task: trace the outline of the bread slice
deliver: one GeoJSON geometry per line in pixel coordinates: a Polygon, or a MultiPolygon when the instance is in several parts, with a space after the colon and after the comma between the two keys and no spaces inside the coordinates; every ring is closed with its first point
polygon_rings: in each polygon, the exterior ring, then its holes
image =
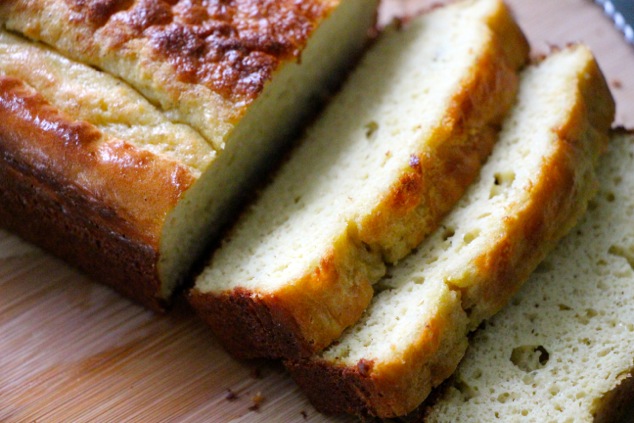
{"type": "Polygon", "coordinates": [[[416,252],[393,268],[376,287],[379,292],[360,321],[346,331],[336,343],[314,357],[287,363],[292,375],[318,409],[327,413],[351,413],[385,418],[403,415],[415,409],[436,386],[453,372],[467,349],[467,333],[503,306],[555,244],[578,220],[596,189],[594,166],[607,141],[607,136],[614,114],[614,103],[604,79],[590,51],[583,46],[574,46],[555,53],[541,62],[526,69],[522,74],[517,103],[504,123],[498,143],[476,182],[442,223],[441,227],[425,241],[416,252]]]}
{"type": "Polygon", "coordinates": [[[469,349],[454,378],[442,390],[437,402],[427,410],[427,422],[488,421],[509,421],[521,418],[522,421],[595,422],[615,421],[623,410],[622,406],[634,400],[634,227],[631,220],[634,207],[634,134],[620,131],[612,136],[608,153],[603,159],[599,169],[600,191],[582,222],[541,265],[510,305],[475,333],[469,349]]]}
{"type": "MultiPolygon", "coordinates": [[[[4,155],[0,164],[6,174],[1,186],[7,201],[0,206],[5,217],[1,225],[54,252],[122,292],[153,308],[162,307],[194,261],[229,218],[255,178],[270,163],[330,85],[334,83],[362,49],[375,22],[377,0],[352,0],[264,1],[232,0],[219,4],[184,1],[165,2],[154,0],[117,2],[28,0],[8,0],[0,3],[0,23],[6,28],[47,44],[72,59],[102,69],[119,80],[109,79],[87,66],[62,65],[72,67],[72,76],[59,69],[50,51],[37,58],[15,51],[2,58],[6,73],[28,85],[45,74],[53,78],[31,87],[44,97],[33,102],[30,116],[8,107],[5,111],[17,126],[5,125],[0,134],[1,143],[11,138],[22,145],[14,153],[40,147],[40,137],[50,137],[51,148],[41,157],[4,155]],[[119,161],[101,155],[99,165],[91,157],[97,132],[109,133],[107,144],[119,161]],[[68,129],[37,128],[41,104],[43,116],[54,111],[56,122],[68,129]],[[69,137],[76,137],[77,149],[71,153],[62,149],[69,137]],[[170,162],[164,171],[154,167],[156,162],[170,162]],[[127,155],[138,156],[135,162],[120,158],[127,155]],[[98,182],[95,167],[104,165],[98,182]],[[87,123],[92,129],[72,132],[87,123]],[[55,93],[54,85],[64,86],[62,93],[55,93]],[[19,60],[37,65],[20,67],[19,60]],[[178,137],[168,127],[180,128],[178,137]]],[[[4,96],[34,96],[28,89],[17,95],[14,81],[5,87],[4,96]]]]}
{"type": "Polygon", "coordinates": [[[497,0],[462,1],[433,11],[399,29],[390,27],[376,42],[340,92],[301,141],[300,146],[229,235],[198,279],[190,297],[191,303],[232,353],[240,357],[304,357],[327,346],[360,317],[372,297],[372,284],[384,274],[385,264],[402,258],[432,230],[476,176],[482,162],[490,152],[497,126],[513,102],[517,83],[516,70],[527,60],[527,43],[503,3],[497,0]]]}

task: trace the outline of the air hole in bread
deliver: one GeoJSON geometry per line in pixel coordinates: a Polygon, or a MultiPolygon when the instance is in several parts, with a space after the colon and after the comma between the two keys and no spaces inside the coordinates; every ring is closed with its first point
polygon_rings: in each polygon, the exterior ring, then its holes
{"type": "Polygon", "coordinates": [[[470,244],[473,241],[480,235],[480,231],[479,229],[475,229],[463,235],[463,240],[465,244],[466,245],[470,244]]]}
{"type": "Polygon", "coordinates": [[[469,385],[462,380],[455,380],[454,385],[455,389],[460,393],[464,402],[466,402],[476,396],[477,392],[469,385]]]}
{"type": "Polygon", "coordinates": [[[372,140],[374,139],[379,128],[379,124],[375,121],[371,121],[364,125],[365,131],[365,135],[368,140],[372,140]]]}
{"type": "Polygon", "coordinates": [[[493,198],[501,194],[506,188],[510,187],[515,179],[515,173],[511,171],[506,171],[504,172],[496,172],[493,176],[493,184],[490,191],[489,198],[493,198]]]}
{"type": "Polygon", "coordinates": [[[595,211],[598,205],[597,201],[593,199],[591,199],[588,204],[588,210],[590,211],[595,211]]]}
{"type": "Polygon", "coordinates": [[[532,373],[528,373],[522,378],[522,382],[527,385],[530,385],[534,387],[536,386],[535,381],[534,374],[532,373]]]}
{"type": "Polygon", "coordinates": [[[551,396],[556,396],[560,391],[559,387],[555,385],[554,385],[550,387],[548,391],[551,396]]]}
{"type": "Polygon", "coordinates": [[[455,229],[451,227],[446,227],[442,235],[443,242],[448,240],[455,235],[455,229]]]}
{"type": "Polygon", "coordinates": [[[515,400],[516,398],[516,396],[512,393],[508,392],[505,392],[499,395],[498,394],[497,400],[498,402],[503,404],[510,400],[515,400]]]}
{"type": "Polygon", "coordinates": [[[613,245],[609,247],[608,253],[609,254],[623,258],[627,261],[631,269],[634,270],[634,246],[627,248],[617,245],[613,245]]]}
{"type": "Polygon", "coordinates": [[[519,346],[513,349],[510,359],[513,364],[525,372],[531,372],[543,368],[548,362],[550,358],[549,352],[541,345],[533,346],[535,345],[522,345],[524,346],[519,346]]]}

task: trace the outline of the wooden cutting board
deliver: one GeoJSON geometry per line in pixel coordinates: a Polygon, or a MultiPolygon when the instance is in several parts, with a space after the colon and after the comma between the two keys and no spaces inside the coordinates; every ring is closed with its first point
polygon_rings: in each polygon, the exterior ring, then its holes
{"type": "MultiPolygon", "coordinates": [[[[349,421],[345,418],[328,419],[315,411],[278,364],[261,362],[237,362],[224,352],[208,330],[192,313],[181,298],[169,315],[157,316],[129,302],[106,288],[94,283],[57,260],[5,232],[0,231],[0,422],[104,422],[295,421],[349,421]]],[[[627,45],[611,23],[590,0],[509,0],[535,51],[546,52],[552,46],[582,41],[590,45],[595,52],[617,99],[617,122],[634,128],[634,46],[627,45]]],[[[382,17],[384,23],[390,14],[410,14],[431,2],[418,0],[385,0],[382,17]]]]}

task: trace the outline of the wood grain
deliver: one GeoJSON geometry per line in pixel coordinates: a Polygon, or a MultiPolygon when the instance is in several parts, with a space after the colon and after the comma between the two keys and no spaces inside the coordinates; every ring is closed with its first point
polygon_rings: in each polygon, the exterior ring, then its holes
{"type": "MultiPolygon", "coordinates": [[[[327,419],[312,408],[278,364],[261,362],[239,362],[226,355],[210,333],[181,299],[168,316],[157,316],[129,302],[106,288],[92,282],[67,266],[5,232],[0,232],[0,422],[91,422],[95,421],[142,422],[257,421],[349,421],[345,418],[327,419]],[[253,398],[259,393],[264,399],[256,411],[253,398]]],[[[634,127],[634,47],[627,45],[611,23],[590,0],[509,0],[536,53],[547,52],[552,46],[582,41],[592,46],[617,98],[617,123],[634,127]]],[[[433,1],[417,0],[384,0],[382,22],[386,22],[392,14],[405,15],[427,6],[433,1]]]]}

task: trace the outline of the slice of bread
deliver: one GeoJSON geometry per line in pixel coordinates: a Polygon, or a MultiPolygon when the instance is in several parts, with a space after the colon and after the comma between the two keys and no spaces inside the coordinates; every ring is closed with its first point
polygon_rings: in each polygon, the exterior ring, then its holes
{"type": "MultiPolygon", "coordinates": [[[[230,0],[221,4],[184,1],[164,2],[157,0],[119,2],[27,0],[8,0],[0,3],[0,23],[6,28],[47,44],[71,59],[102,69],[120,80],[108,79],[93,69],[62,63],[71,70],[67,75],[50,52],[35,55],[17,52],[17,44],[2,58],[6,72],[42,94],[43,115],[55,108],[65,116],[55,115],[68,126],[89,124],[125,147],[109,146],[118,154],[140,154],[145,159],[135,163],[101,157],[109,166],[102,176],[114,178],[110,186],[91,180],[94,162],[74,162],[79,158],[56,147],[48,151],[48,167],[67,174],[63,181],[47,172],[34,157],[22,156],[19,166],[6,156],[0,165],[8,169],[3,191],[14,200],[0,205],[7,216],[0,224],[61,256],[125,294],[153,308],[161,308],[196,259],[233,213],[260,171],[267,168],[323,95],[362,50],[376,18],[376,0],[346,0],[272,1],[230,0]],[[166,160],[187,174],[187,181],[169,172],[153,172],[154,163],[166,160]],[[140,221],[128,213],[134,207],[148,219],[140,221]]],[[[23,131],[4,125],[0,140],[19,137],[25,151],[38,146],[39,137],[51,137],[51,145],[63,146],[69,134],[51,131],[23,131]]],[[[93,155],[91,139],[81,140],[86,133],[77,133],[78,155],[93,155]]],[[[16,125],[37,126],[38,108],[34,102],[31,117],[22,114],[16,125]]],[[[9,109],[5,112],[18,117],[18,110],[9,109]]]]}
{"type": "Polygon", "coordinates": [[[323,412],[393,417],[409,413],[425,399],[432,389],[452,373],[465,353],[469,331],[504,305],[555,244],[579,219],[596,189],[594,166],[608,139],[608,133],[614,114],[614,103],[605,81],[590,51],[583,46],[573,46],[557,52],[522,73],[517,103],[504,123],[498,143],[476,182],[442,223],[441,227],[422,244],[418,251],[390,270],[389,275],[375,286],[379,292],[360,321],[346,331],[336,343],[310,359],[292,361],[287,364],[293,377],[306,392],[316,407],[323,412]]]}
{"type": "Polygon", "coordinates": [[[465,357],[453,378],[441,390],[438,399],[427,411],[426,422],[497,421],[556,422],[613,422],[623,410],[622,406],[634,400],[634,228],[632,221],[634,210],[634,133],[617,132],[612,136],[608,153],[602,160],[599,169],[600,190],[582,222],[546,259],[508,306],[476,332],[465,357]]]}
{"type": "Polygon", "coordinates": [[[500,0],[461,1],[444,8],[438,8],[399,29],[390,27],[375,43],[342,89],[301,141],[301,145],[235,227],[199,278],[190,296],[191,303],[232,353],[240,357],[304,357],[327,346],[360,317],[373,295],[372,285],[385,273],[385,262],[395,262],[410,252],[433,229],[464,192],[492,148],[499,123],[514,101],[517,85],[517,69],[525,63],[528,49],[525,38],[500,0]]]}

